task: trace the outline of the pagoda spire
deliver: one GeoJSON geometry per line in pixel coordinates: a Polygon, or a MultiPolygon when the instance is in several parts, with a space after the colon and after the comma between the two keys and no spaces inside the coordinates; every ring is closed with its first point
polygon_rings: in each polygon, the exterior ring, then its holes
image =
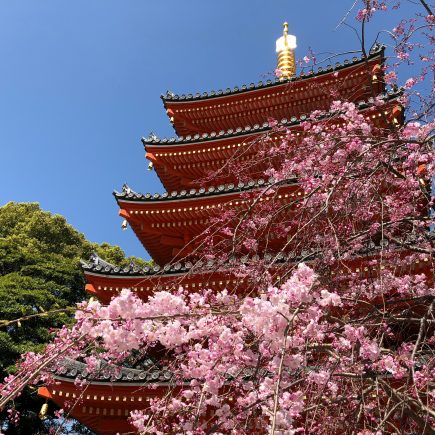
{"type": "Polygon", "coordinates": [[[286,21],[283,25],[283,35],[276,42],[276,49],[278,60],[277,68],[281,73],[281,78],[289,78],[295,76],[296,72],[295,62],[294,51],[297,46],[296,43],[296,36],[288,34],[288,24],[286,21]]]}

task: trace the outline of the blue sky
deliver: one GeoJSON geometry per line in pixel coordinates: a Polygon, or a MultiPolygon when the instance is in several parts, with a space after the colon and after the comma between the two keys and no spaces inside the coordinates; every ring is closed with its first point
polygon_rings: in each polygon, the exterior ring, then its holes
{"type": "MultiPolygon", "coordinates": [[[[131,231],[121,232],[117,206],[111,193],[126,181],[134,190],[145,192],[164,191],[153,171],[148,173],[140,138],[152,131],[161,136],[174,136],[159,96],[169,89],[176,93],[192,93],[229,87],[260,80],[271,74],[275,67],[274,41],[280,36],[283,22],[288,20],[290,31],[298,37],[297,56],[303,57],[310,46],[317,52],[340,52],[358,49],[359,43],[351,29],[336,26],[354,0],[319,1],[285,0],[218,0],[0,0],[0,205],[13,201],[36,201],[46,210],[61,214],[90,240],[120,245],[128,255],[149,257],[131,231]]],[[[398,18],[385,15],[375,20],[369,40],[379,28],[391,28],[398,18]]],[[[405,2],[402,14],[407,15],[409,3],[405,2]]]]}

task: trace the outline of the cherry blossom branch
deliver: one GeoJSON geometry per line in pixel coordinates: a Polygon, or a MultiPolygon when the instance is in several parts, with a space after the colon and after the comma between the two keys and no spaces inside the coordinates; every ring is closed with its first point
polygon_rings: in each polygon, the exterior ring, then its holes
{"type": "Polygon", "coordinates": [[[274,401],[272,419],[272,423],[271,434],[274,435],[276,428],[276,418],[278,409],[279,399],[279,394],[282,375],[284,358],[286,352],[288,333],[293,323],[294,318],[296,317],[300,310],[300,307],[298,307],[293,314],[291,319],[289,320],[281,313],[279,313],[285,317],[288,322],[284,332],[283,342],[281,350],[281,355],[279,364],[278,368],[277,379],[276,387],[274,397],[274,401]]]}
{"type": "Polygon", "coordinates": [[[66,307],[68,308],[50,310],[31,315],[23,316],[19,318],[11,320],[0,320],[0,327],[6,327],[11,325],[16,324],[20,325],[21,322],[32,319],[32,318],[47,317],[53,314],[66,313],[71,313],[76,311],[78,309],[75,307],[66,307]]]}
{"type": "Polygon", "coordinates": [[[420,2],[426,10],[429,15],[433,15],[433,13],[431,9],[428,4],[427,4],[425,0],[419,0],[420,2]]]}

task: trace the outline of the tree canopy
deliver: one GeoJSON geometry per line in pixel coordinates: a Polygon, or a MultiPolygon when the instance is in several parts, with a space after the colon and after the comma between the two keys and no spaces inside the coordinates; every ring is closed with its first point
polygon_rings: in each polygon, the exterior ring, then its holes
{"type": "MultiPolygon", "coordinates": [[[[133,257],[126,257],[122,249],[107,243],[100,244],[89,242],[84,235],[68,224],[65,217],[41,210],[39,203],[20,203],[10,202],[0,208],[0,369],[3,377],[14,372],[17,359],[25,352],[41,352],[52,336],[52,331],[72,322],[75,304],[87,298],[84,289],[85,281],[80,265],[80,259],[88,259],[93,251],[106,261],[123,266],[133,261],[139,265],[144,265],[146,261],[133,257]]],[[[40,400],[28,397],[23,400],[33,400],[33,407],[27,401],[26,406],[29,411],[40,405],[40,400]]]]}

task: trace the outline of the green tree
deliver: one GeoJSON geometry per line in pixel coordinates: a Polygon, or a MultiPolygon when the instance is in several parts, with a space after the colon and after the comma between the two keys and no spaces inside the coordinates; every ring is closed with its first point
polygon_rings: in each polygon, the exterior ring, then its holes
{"type": "MultiPolygon", "coordinates": [[[[132,262],[143,267],[147,262],[135,257],[126,257],[121,248],[104,243],[100,244],[90,242],[79,232],[69,225],[64,217],[43,211],[37,203],[17,203],[11,202],[0,208],[0,375],[3,377],[14,371],[16,361],[23,352],[41,350],[49,340],[52,330],[74,321],[72,316],[74,305],[87,297],[84,291],[85,280],[80,266],[80,259],[88,259],[93,251],[106,261],[124,266],[132,262]]],[[[22,413],[20,425],[16,429],[9,428],[7,432],[32,433],[44,431],[44,427],[36,416],[42,403],[34,391],[28,390],[15,407],[22,413]]]]}

